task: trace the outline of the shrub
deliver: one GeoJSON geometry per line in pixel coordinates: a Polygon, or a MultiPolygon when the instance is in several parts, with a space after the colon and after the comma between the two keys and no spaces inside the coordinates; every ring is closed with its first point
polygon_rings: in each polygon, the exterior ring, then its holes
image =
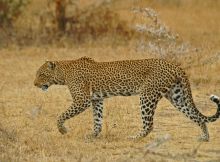
{"type": "Polygon", "coordinates": [[[89,35],[93,37],[94,38],[107,34],[111,34],[120,35],[124,37],[130,37],[132,33],[132,32],[125,21],[120,20],[120,16],[115,12],[113,8],[111,8],[107,2],[104,2],[99,5],[98,6],[94,5],[89,6],[86,10],[78,10],[78,12],[71,18],[69,18],[70,28],[66,31],[72,33],[79,39],[89,35]]]}
{"type": "Polygon", "coordinates": [[[138,9],[134,9],[134,12],[140,16],[141,14],[145,21],[145,23],[137,24],[135,27],[136,31],[140,32],[143,36],[144,38],[139,41],[138,46],[139,44],[138,48],[151,54],[155,55],[159,55],[159,57],[173,59],[171,60],[176,60],[176,57],[179,57],[180,55],[192,52],[197,52],[198,49],[194,48],[191,47],[190,44],[179,40],[179,35],[172,32],[158,17],[158,13],[154,10],[150,8],[136,8],[138,9]]]}
{"type": "Polygon", "coordinates": [[[129,28],[127,22],[120,19],[119,14],[115,11],[113,7],[111,6],[113,2],[104,1],[98,4],[94,4],[90,5],[85,8],[81,8],[76,4],[64,3],[60,3],[60,0],[54,0],[48,7],[48,12],[45,11],[41,16],[41,25],[43,29],[47,34],[52,35],[56,33],[70,37],[78,41],[81,41],[90,38],[95,39],[101,36],[112,35],[116,36],[117,35],[121,36],[126,39],[129,39],[134,34],[134,30],[129,28]],[[56,26],[56,31],[51,33],[50,31],[54,31],[54,23],[56,26]],[[64,13],[71,9],[71,14],[64,13]],[[46,26],[46,24],[53,24],[51,27],[46,26]]]}
{"type": "Polygon", "coordinates": [[[29,0],[1,0],[0,3],[0,25],[3,26],[12,26],[14,19],[15,21],[22,12],[24,8],[24,6],[26,6],[29,0]]]}

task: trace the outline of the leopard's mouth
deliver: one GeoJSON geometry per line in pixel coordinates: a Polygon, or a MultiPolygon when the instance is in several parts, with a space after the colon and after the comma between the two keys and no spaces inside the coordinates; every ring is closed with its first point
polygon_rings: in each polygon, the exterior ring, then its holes
{"type": "Polygon", "coordinates": [[[47,90],[49,86],[47,85],[42,85],[41,89],[44,91],[48,91],[47,90]]]}

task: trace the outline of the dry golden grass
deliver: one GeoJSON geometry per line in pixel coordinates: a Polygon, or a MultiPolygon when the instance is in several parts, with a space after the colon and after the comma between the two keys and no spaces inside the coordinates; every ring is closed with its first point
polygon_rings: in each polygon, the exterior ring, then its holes
{"type": "MultiPolygon", "coordinates": [[[[26,161],[30,162],[41,161],[55,162],[62,161],[174,161],[220,161],[220,120],[214,123],[208,125],[210,133],[210,142],[204,143],[197,142],[197,138],[200,133],[200,128],[186,118],[164,99],[159,104],[155,116],[154,129],[149,136],[137,141],[127,139],[128,136],[136,134],[141,128],[141,122],[138,96],[134,97],[116,97],[108,99],[105,102],[103,130],[101,138],[90,140],[84,137],[92,132],[93,122],[91,109],[66,122],[69,132],[64,136],[59,133],[56,127],[56,120],[58,115],[65,110],[71,102],[71,97],[66,86],[52,86],[46,94],[33,86],[33,81],[35,77],[35,73],[39,66],[46,60],[54,60],[75,59],[84,56],[88,56],[93,58],[98,61],[148,58],[152,56],[136,50],[135,45],[131,43],[125,46],[108,45],[105,41],[111,41],[107,38],[103,42],[99,42],[92,44],[88,44],[56,47],[57,44],[49,46],[39,47],[20,47],[16,45],[11,45],[6,48],[0,49],[0,74],[1,78],[0,83],[0,161],[26,161]],[[171,139],[149,150],[147,146],[159,142],[160,138],[166,136],[166,133],[170,135],[171,139]]],[[[150,2],[130,3],[130,1],[124,5],[126,9],[118,11],[125,19],[129,19],[125,14],[131,11],[125,10],[133,5],[151,6],[159,11],[162,20],[169,26],[183,37],[184,41],[188,41],[196,47],[202,47],[202,51],[184,56],[180,56],[178,60],[186,70],[189,76],[196,105],[203,114],[210,115],[215,113],[216,107],[208,98],[211,93],[220,96],[220,78],[219,74],[220,64],[219,44],[220,32],[218,27],[220,22],[216,20],[220,15],[216,8],[219,4],[215,6],[204,6],[203,1],[198,1],[198,4],[187,2],[178,7],[174,5],[162,5],[152,1],[150,2]]],[[[125,3],[121,2],[120,6],[125,3]]]]}
{"type": "MultiPolygon", "coordinates": [[[[164,100],[159,104],[155,118],[155,129],[149,136],[139,141],[128,140],[127,137],[136,133],[141,129],[141,122],[139,112],[139,102],[138,97],[117,97],[106,100],[105,105],[103,130],[101,138],[90,141],[85,138],[86,135],[92,132],[92,113],[90,109],[65,123],[69,129],[68,134],[63,136],[57,131],[56,124],[57,116],[66,109],[71,102],[71,98],[66,87],[58,86],[51,87],[47,93],[43,93],[40,89],[34,88],[33,83],[36,69],[46,60],[74,59],[86,55],[94,58],[99,61],[110,60],[144,58],[134,51],[123,48],[112,49],[111,47],[107,48],[72,48],[74,49],[58,48],[48,49],[31,47],[20,50],[16,48],[8,49],[1,49],[1,55],[2,59],[0,66],[1,70],[0,73],[2,77],[1,82],[1,96],[0,101],[1,107],[0,120],[0,141],[1,161],[74,161],[78,160],[87,161],[111,161],[116,160],[144,161],[147,159],[150,161],[184,161],[184,159],[212,160],[219,159],[220,148],[219,127],[219,122],[211,123],[209,127],[211,137],[210,142],[202,144],[197,154],[192,152],[200,143],[196,141],[201,130],[164,100]],[[170,133],[171,140],[150,152],[146,151],[146,145],[151,143],[159,136],[163,136],[170,133]]],[[[211,84],[207,84],[199,87],[193,87],[193,93],[197,104],[199,108],[203,113],[211,115],[216,111],[215,105],[208,100],[208,94],[215,93],[219,95],[218,88],[219,84],[210,88],[211,84]],[[216,92],[212,92],[215,87],[216,92]]],[[[210,73],[202,75],[205,77],[215,70],[210,68],[210,73]]]]}

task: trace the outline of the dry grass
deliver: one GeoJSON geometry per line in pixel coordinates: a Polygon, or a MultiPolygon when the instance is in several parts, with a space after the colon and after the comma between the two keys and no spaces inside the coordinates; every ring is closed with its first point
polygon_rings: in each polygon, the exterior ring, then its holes
{"type": "MultiPolygon", "coordinates": [[[[46,94],[33,86],[33,81],[35,77],[35,73],[39,66],[46,60],[55,60],[74,59],[83,56],[88,56],[93,58],[98,61],[148,58],[153,56],[141,51],[137,51],[133,41],[125,46],[109,45],[104,41],[109,41],[109,37],[103,41],[98,41],[93,44],[87,44],[57,47],[57,44],[41,47],[32,46],[28,47],[21,47],[15,44],[0,49],[0,74],[1,78],[0,83],[0,161],[44,161],[52,162],[61,161],[220,161],[220,132],[219,121],[208,125],[211,137],[209,143],[203,143],[197,142],[197,138],[200,132],[200,128],[195,125],[189,120],[171,106],[166,100],[162,100],[159,104],[155,116],[155,127],[153,132],[145,138],[138,141],[134,141],[127,139],[128,136],[133,135],[139,131],[141,127],[141,123],[138,97],[118,97],[107,99],[105,102],[103,130],[100,138],[92,140],[85,139],[85,136],[91,133],[93,125],[91,109],[66,122],[69,131],[67,135],[62,136],[58,131],[56,127],[56,120],[58,115],[66,109],[71,102],[71,97],[66,87],[60,86],[52,86],[46,94]]],[[[126,9],[117,11],[125,19],[130,19],[129,10],[132,5],[156,8],[160,15],[162,20],[173,30],[180,34],[183,40],[200,49],[198,52],[180,56],[178,60],[186,70],[190,78],[194,98],[199,110],[208,115],[214,114],[216,110],[215,105],[209,101],[208,96],[213,93],[220,96],[219,88],[220,86],[220,78],[219,74],[220,64],[219,44],[220,40],[219,21],[216,21],[220,14],[217,10],[219,3],[216,5],[206,5],[200,0],[197,4],[188,2],[180,5],[177,3],[162,6],[164,0],[161,0],[159,4],[154,1],[134,3],[124,3],[121,0],[119,7],[124,5],[126,9]]]]}
{"type": "MultiPolygon", "coordinates": [[[[172,161],[188,159],[207,160],[211,160],[219,159],[220,145],[218,121],[209,125],[211,140],[209,143],[204,143],[194,155],[193,151],[200,143],[196,141],[200,131],[198,127],[193,124],[164,100],[159,104],[155,118],[155,129],[149,136],[139,141],[132,141],[127,139],[128,136],[137,133],[141,127],[141,122],[139,112],[139,102],[138,97],[131,97],[125,98],[121,97],[117,97],[106,100],[105,105],[103,130],[101,138],[92,141],[86,140],[85,136],[92,132],[92,113],[90,109],[65,123],[69,129],[68,135],[63,136],[58,133],[56,126],[56,121],[58,114],[65,110],[71,102],[71,98],[66,87],[58,86],[51,87],[48,93],[43,93],[40,89],[34,88],[33,83],[36,69],[47,59],[53,60],[66,59],[73,59],[85,55],[95,58],[100,61],[108,60],[144,58],[134,51],[123,48],[111,49],[113,48],[90,48],[86,47],[69,49],[63,48],[44,49],[31,47],[23,49],[9,49],[1,50],[1,55],[4,61],[0,63],[2,80],[1,81],[1,95],[0,99],[1,107],[0,120],[1,161],[73,161],[80,160],[85,161],[89,160],[94,161],[111,161],[116,160],[121,161],[125,160],[138,161],[144,161],[144,159],[149,159],[149,161],[172,161]],[[168,133],[171,137],[171,140],[149,151],[145,146],[154,142],[157,137],[163,136],[168,133]],[[101,58],[100,53],[104,54],[101,58]]],[[[193,88],[193,93],[197,104],[199,108],[203,113],[211,115],[216,111],[215,105],[210,102],[207,95],[215,92],[211,91],[216,87],[216,94],[220,95],[216,86],[209,87],[210,83],[205,85],[193,88]]],[[[204,73],[204,77],[210,75],[204,73]]]]}

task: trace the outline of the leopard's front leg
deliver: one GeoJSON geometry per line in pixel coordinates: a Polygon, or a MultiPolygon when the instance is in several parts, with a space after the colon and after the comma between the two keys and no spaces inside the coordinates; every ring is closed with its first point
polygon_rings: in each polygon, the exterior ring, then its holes
{"type": "Polygon", "coordinates": [[[64,122],[69,119],[79,114],[85,110],[90,106],[90,101],[88,100],[84,100],[86,101],[80,102],[83,104],[72,103],[72,105],[64,112],[58,117],[57,124],[58,129],[61,134],[63,134],[67,133],[67,130],[64,125],[64,122]]]}
{"type": "Polygon", "coordinates": [[[94,134],[93,134],[96,138],[99,135],[102,129],[102,125],[103,111],[103,99],[99,99],[101,100],[93,100],[92,102],[93,110],[94,126],[94,134]]]}
{"type": "Polygon", "coordinates": [[[69,87],[69,89],[73,99],[73,102],[69,108],[58,117],[57,124],[58,129],[61,134],[63,134],[67,133],[67,131],[64,125],[64,122],[69,119],[79,114],[85,110],[89,107],[90,107],[91,101],[90,91],[89,84],[86,84],[86,82],[83,82],[76,84],[73,82],[72,82],[69,87]]]}

